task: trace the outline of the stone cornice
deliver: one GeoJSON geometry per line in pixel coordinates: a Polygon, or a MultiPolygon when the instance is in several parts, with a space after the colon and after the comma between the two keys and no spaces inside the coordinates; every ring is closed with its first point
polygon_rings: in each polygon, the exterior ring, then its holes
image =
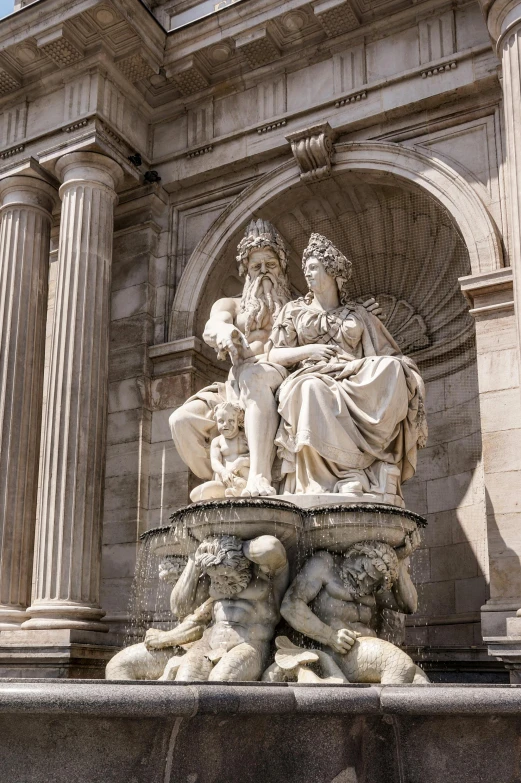
{"type": "MultiPolygon", "coordinates": [[[[412,105],[420,109],[423,103],[427,105],[443,84],[444,74],[440,75],[438,83],[435,78],[428,81],[422,78],[423,65],[410,70],[364,85],[365,98],[357,101],[356,96],[361,94],[359,88],[323,99],[320,95],[316,95],[316,103],[273,117],[271,124],[275,127],[268,133],[258,134],[259,124],[246,126],[230,133],[212,137],[211,142],[214,151],[204,157],[196,156],[190,159],[190,168],[186,169],[187,154],[193,151],[190,147],[162,156],[154,156],[153,165],[160,168],[179,163],[182,167],[180,178],[207,176],[208,171],[226,163],[227,159],[223,153],[231,144],[246,137],[250,159],[265,157],[268,151],[271,156],[288,148],[287,136],[293,131],[300,130],[303,125],[323,122],[327,116],[337,136],[347,129],[353,130],[385,120],[386,113],[381,107],[386,104],[390,107],[389,100],[384,97],[395,85],[400,88],[400,95],[405,95],[403,88],[405,84],[410,84],[408,96],[415,93],[417,83],[422,84],[422,93],[416,92],[417,100],[413,105],[408,97],[404,105],[410,113],[412,105]],[[218,148],[220,154],[212,158],[218,148]],[[356,98],[351,102],[350,97],[356,98]]],[[[442,59],[439,63],[456,61],[460,67],[456,70],[460,84],[460,97],[463,97],[466,85],[473,90],[473,60],[489,51],[488,45],[473,48],[442,59]],[[463,65],[468,62],[470,81],[465,77],[463,65]]],[[[396,117],[399,111],[399,104],[392,107],[396,117]]],[[[165,181],[169,179],[165,167],[165,181]]]]}
{"type": "Polygon", "coordinates": [[[471,306],[470,312],[474,317],[484,316],[501,311],[513,311],[514,307],[513,286],[513,273],[511,267],[506,267],[489,272],[459,278],[460,288],[471,306]]]}

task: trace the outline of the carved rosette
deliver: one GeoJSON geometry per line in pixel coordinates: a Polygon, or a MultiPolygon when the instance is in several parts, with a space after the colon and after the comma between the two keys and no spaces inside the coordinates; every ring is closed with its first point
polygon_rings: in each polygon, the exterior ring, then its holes
{"type": "Polygon", "coordinates": [[[332,164],[333,149],[333,131],[328,122],[316,125],[289,134],[285,137],[290,143],[293,154],[301,170],[301,181],[306,182],[314,182],[330,176],[332,164]]]}

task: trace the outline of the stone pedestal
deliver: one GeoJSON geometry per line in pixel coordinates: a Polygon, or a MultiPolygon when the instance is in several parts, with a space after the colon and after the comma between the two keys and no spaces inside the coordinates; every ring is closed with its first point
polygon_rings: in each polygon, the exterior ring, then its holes
{"type": "Polygon", "coordinates": [[[26,609],[31,599],[31,581],[40,440],[44,351],[51,214],[57,192],[49,183],[35,176],[12,176],[0,181],[0,505],[0,630],[15,628],[27,618],[26,609]]]}
{"type": "Polygon", "coordinates": [[[0,678],[22,677],[27,678],[60,678],[103,679],[106,664],[124,642],[123,638],[115,634],[109,633],[102,635],[96,632],[65,629],[48,631],[42,630],[18,630],[10,632],[3,631],[0,638],[0,678]]]}
{"type": "Polygon", "coordinates": [[[108,157],[93,152],[76,152],[64,156],[57,163],[56,170],[63,183],[59,191],[63,202],[60,231],[56,292],[46,407],[42,429],[42,449],[35,552],[33,599],[24,629],[76,629],[106,632],[109,626],[99,622],[104,614],[99,605],[102,497],[105,454],[111,265],[113,238],[113,210],[116,199],[116,188],[122,173],[120,167],[108,157]]]}

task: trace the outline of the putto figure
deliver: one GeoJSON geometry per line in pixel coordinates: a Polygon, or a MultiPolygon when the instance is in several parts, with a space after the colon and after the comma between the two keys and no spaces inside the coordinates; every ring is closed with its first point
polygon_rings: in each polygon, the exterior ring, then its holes
{"type": "Polygon", "coordinates": [[[274,439],[279,421],[274,393],[288,373],[284,367],[267,361],[266,346],[275,318],[291,297],[287,275],[287,258],[284,243],[278,231],[267,221],[255,220],[250,223],[238,248],[237,260],[240,274],[246,277],[242,296],[220,299],[213,306],[203,336],[205,341],[214,348],[221,359],[230,358],[232,366],[227,384],[213,384],[194,395],[170,416],[172,436],[179,454],[195,475],[207,481],[214,477],[207,445],[217,434],[213,412],[216,405],[228,401],[238,402],[244,410],[246,435],[248,439],[250,455],[250,471],[242,495],[247,496],[271,495],[275,493],[271,477],[274,439]]]}
{"type": "Polygon", "coordinates": [[[237,403],[226,402],[215,406],[214,415],[219,435],[212,440],[210,447],[210,459],[214,477],[212,481],[203,483],[194,489],[190,495],[192,502],[214,498],[233,497],[240,496],[246,485],[250,463],[248,446],[244,431],[244,413],[237,403]]]}
{"type": "Polygon", "coordinates": [[[275,323],[268,347],[269,360],[291,369],[292,373],[281,384],[278,394],[281,421],[276,440],[282,463],[285,493],[302,494],[338,493],[355,496],[371,493],[387,502],[402,504],[400,484],[415,473],[417,448],[425,444],[427,431],[424,410],[424,385],[414,362],[402,355],[395,341],[375,315],[349,298],[350,261],[326,238],[313,233],[303,255],[303,269],[309,289],[309,295],[284,306],[275,323]]]}

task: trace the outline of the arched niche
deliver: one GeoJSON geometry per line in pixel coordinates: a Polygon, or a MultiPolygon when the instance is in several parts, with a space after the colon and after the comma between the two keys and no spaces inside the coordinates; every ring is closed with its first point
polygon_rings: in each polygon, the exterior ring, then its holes
{"type": "Polygon", "coordinates": [[[319,231],[336,243],[353,261],[353,295],[377,295],[389,317],[388,326],[402,344],[403,351],[415,357],[430,378],[455,369],[454,360],[462,367],[474,334],[473,322],[458,285],[458,277],[489,271],[502,266],[501,246],[495,224],[474,190],[443,160],[391,143],[365,142],[337,145],[332,177],[312,184],[303,184],[296,163],[290,160],[256,182],[227,207],[195,249],[184,272],[172,312],[170,340],[201,333],[211,305],[218,297],[241,292],[235,265],[235,248],[252,216],[272,220],[288,244],[290,278],[296,293],[304,289],[300,265],[302,251],[311,231],[319,231]]]}

